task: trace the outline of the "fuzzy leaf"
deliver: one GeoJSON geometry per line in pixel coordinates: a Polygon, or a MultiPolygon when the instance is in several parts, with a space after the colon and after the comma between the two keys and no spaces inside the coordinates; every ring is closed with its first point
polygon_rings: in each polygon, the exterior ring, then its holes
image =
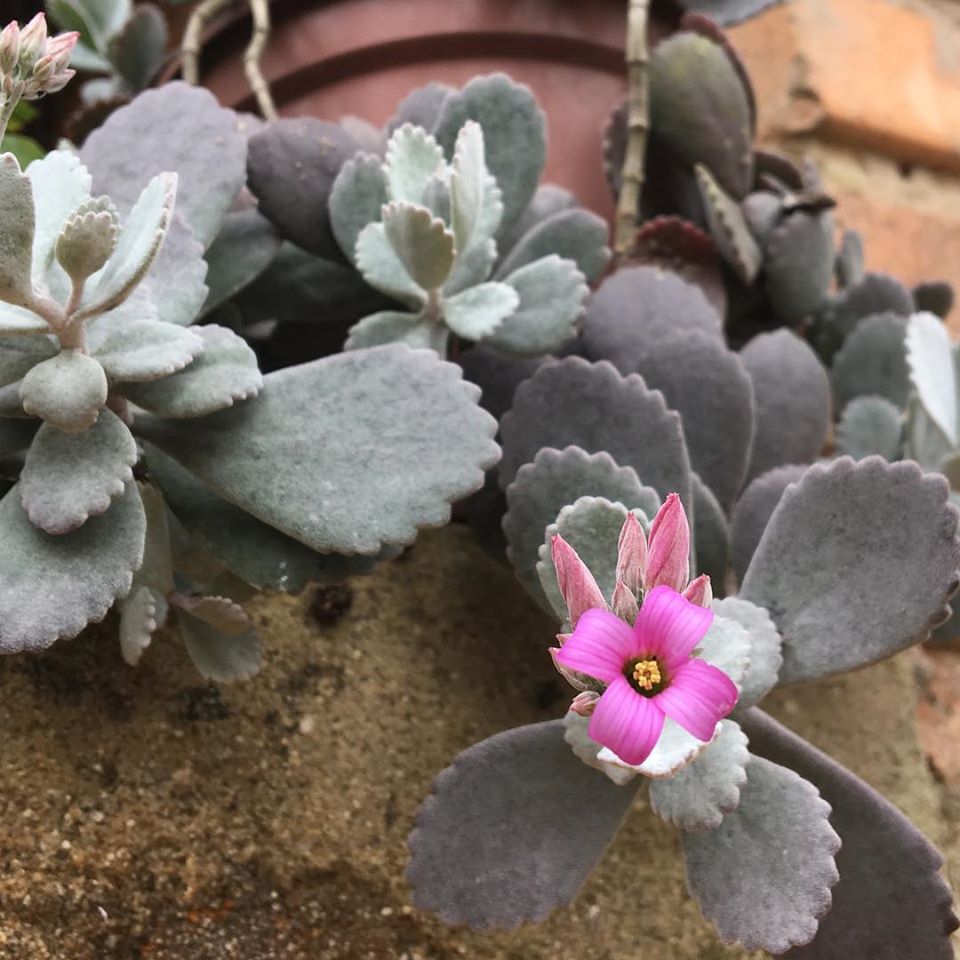
{"type": "Polygon", "coordinates": [[[907,365],[905,350],[906,320],[892,313],[885,313],[866,318],[853,330],[833,359],[832,378],[837,409],[842,410],[852,399],[865,395],[883,396],[901,410],[905,407],[911,390],[910,376],[907,365]]]}
{"type": "Polygon", "coordinates": [[[520,301],[517,291],[505,283],[490,282],[471,287],[443,301],[444,321],[457,336],[474,341],[489,338],[500,328],[506,318],[510,317],[518,308],[520,301]]]}
{"type": "MultiPolygon", "coordinates": [[[[469,120],[458,133],[455,144],[450,179],[450,196],[451,222],[458,251],[466,251],[483,219],[485,202],[491,189],[490,176],[486,168],[483,131],[477,123],[469,120]]],[[[488,236],[492,236],[496,229],[496,224],[492,224],[488,236]]],[[[498,203],[501,216],[503,207],[498,203]]]]}
{"type": "MultiPolygon", "coordinates": [[[[499,473],[501,488],[511,483],[522,465],[531,462],[542,448],[562,449],[575,444],[588,452],[605,451],[620,465],[633,468],[640,480],[663,496],[676,491],[689,512],[691,505],[690,471],[679,415],[667,409],[661,393],[649,390],[639,376],[621,377],[609,363],[590,364],[576,356],[544,365],[515,391],[513,407],[501,422],[501,441],[504,453],[499,473]]],[[[564,503],[546,520],[550,523],[564,503]]],[[[581,492],[604,495],[602,490],[581,492]]]]}
{"type": "Polygon", "coordinates": [[[884,397],[865,395],[851,400],[845,408],[837,429],[837,452],[859,459],[872,455],[878,455],[889,461],[898,460],[902,444],[903,416],[900,410],[884,397]]]}
{"type": "Polygon", "coordinates": [[[749,663],[745,674],[739,683],[740,693],[737,709],[745,709],[760,701],[777,683],[782,662],[782,640],[767,610],[739,597],[730,597],[713,601],[711,606],[717,616],[740,624],[746,631],[750,639],[749,663]]]}
{"type": "Polygon", "coordinates": [[[394,251],[400,259],[407,273],[418,287],[429,290],[441,287],[449,274],[454,258],[454,238],[442,220],[433,216],[428,209],[405,203],[394,202],[385,206],[382,211],[383,228],[387,239],[394,251]]]}
{"type": "MultiPolygon", "coordinates": [[[[379,291],[419,310],[426,301],[426,293],[411,277],[404,262],[388,238],[384,223],[370,223],[358,235],[356,247],[356,260],[357,268],[369,284],[379,291]]],[[[438,233],[437,238],[442,254],[447,243],[438,233]]],[[[431,223],[443,223],[434,221],[429,212],[424,210],[431,223]]]]}
{"type": "Polygon", "coordinates": [[[662,391],[668,406],[680,415],[692,467],[726,510],[730,509],[746,478],[754,437],[754,400],[751,380],[739,357],[711,335],[697,331],[677,332],[654,339],[639,329],[635,338],[646,346],[645,352],[635,352],[636,366],[630,373],[639,373],[649,388],[662,391]]]}
{"type": "Polygon", "coordinates": [[[843,457],[826,467],[815,464],[781,498],[745,575],[739,596],[767,608],[782,635],[784,662],[780,682],[807,680],[871,664],[925,638],[957,585],[960,562],[960,541],[956,539],[957,512],[947,505],[948,486],[941,476],[923,475],[915,463],[887,464],[878,457],[856,462],[843,457]]]}
{"type": "Polygon", "coordinates": [[[239,604],[225,597],[215,596],[199,596],[179,599],[177,603],[178,609],[185,611],[195,618],[202,621],[217,632],[232,637],[239,636],[249,631],[252,626],[250,619],[239,604]]]}
{"type": "Polygon", "coordinates": [[[683,830],[692,832],[713,829],[719,826],[724,816],[734,810],[739,802],[741,789],[747,782],[746,768],[749,757],[746,737],[736,722],[726,719],[721,724],[720,733],[700,754],[696,759],[670,778],[652,780],[650,786],[650,802],[652,810],[661,818],[683,830]]]}
{"type": "Polygon", "coordinates": [[[46,334],[50,329],[46,321],[29,309],[0,301],[0,338],[12,335],[24,335],[46,334]]]}
{"type": "Polygon", "coordinates": [[[33,526],[21,506],[19,487],[14,487],[0,502],[0,604],[0,649],[5,653],[41,650],[60,639],[74,638],[88,623],[102,620],[115,600],[130,591],[133,573],[140,565],[143,553],[145,525],[143,506],[133,482],[105,515],[91,519],[80,529],[55,539],[33,526]]]}
{"type": "Polygon", "coordinates": [[[854,285],[842,290],[831,300],[822,313],[817,331],[817,348],[825,362],[829,363],[845,339],[863,318],[885,312],[890,312],[906,318],[915,311],[914,302],[910,291],[895,278],[879,273],[867,273],[854,285]]]}
{"type": "Polygon", "coordinates": [[[39,417],[65,433],[78,433],[86,430],[94,424],[107,398],[108,388],[106,376],[100,364],[88,356],[76,350],[62,350],[59,354],[32,367],[21,382],[20,393],[25,413],[39,417]]]}
{"type": "Polygon", "coordinates": [[[701,659],[721,670],[737,687],[739,691],[749,668],[751,649],[751,637],[749,632],[738,620],[717,614],[697,648],[701,659]]]}
{"type": "Polygon", "coordinates": [[[22,173],[15,157],[11,154],[1,154],[0,159],[0,235],[3,241],[0,251],[0,300],[16,306],[24,306],[31,301],[33,294],[31,282],[32,255],[35,227],[35,212],[30,180],[22,173]]]}
{"type": "Polygon", "coordinates": [[[607,246],[608,230],[606,222],[594,213],[578,208],[560,211],[540,221],[521,237],[499,265],[495,275],[497,279],[503,279],[520,268],[552,254],[573,261],[588,281],[593,282],[599,279],[610,260],[611,254],[607,246]]]}
{"type": "Polygon", "coordinates": [[[142,3],[137,5],[121,30],[111,38],[108,48],[110,60],[120,75],[135,92],[145,88],[157,73],[164,59],[168,38],[167,22],[162,11],[151,3],[142,3]]]}
{"type": "Polygon", "coordinates": [[[498,245],[503,256],[507,256],[526,234],[543,221],[563,211],[578,207],[576,196],[565,188],[552,183],[546,183],[540,185],[519,219],[515,222],[509,231],[502,232],[498,240],[498,245]]]}
{"type": "Polygon", "coordinates": [[[636,785],[618,787],[575,757],[564,739],[561,719],[506,731],[467,749],[434,781],[433,791],[421,807],[409,843],[412,857],[406,873],[415,905],[450,923],[465,923],[475,928],[512,927],[526,921],[540,921],[554,909],[571,901],[602,855],[636,794],[636,785]]]}
{"type": "Polygon", "coordinates": [[[697,474],[693,472],[692,477],[694,501],[694,517],[693,540],[695,555],[695,570],[697,574],[710,575],[713,594],[723,596],[730,554],[730,529],[725,513],[712,491],[704,484],[697,474]]]}
{"type": "Polygon", "coordinates": [[[484,471],[496,463],[495,421],[476,405],[477,389],[461,382],[459,369],[426,352],[393,345],[346,353],[269,374],[258,400],[194,421],[175,423],[154,420],[143,424],[141,432],[226,499],[316,550],[373,554],[384,544],[411,543],[419,526],[440,525],[449,519],[450,503],[481,487],[484,471]]]}
{"type": "Polygon", "coordinates": [[[166,500],[157,486],[147,483],[140,483],[139,489],[146,516],[146,534],[143,563],[135,578],[135,584],[144,584],[151,587],[164,597],[174,589],[174,576],[171,541],[166,500]]]}
{"type": "Polygon", "coordinates": [[[545,120],[530,90],[525,86],[515,83],[505,73],[473,78],[459,91],[450,94],[445,100],[433,133],[448,157],[452,159],[458,134],[468,120],[477,121],[483,132],[486,165],[502,193],[503,211],[500,229],[503,233],[517,220],[534,195],[545,160],[546,148],[545,120]]]}
{"type": "Polygon", "coordinates": [[[196,322],[209,290],[205,283],[207,264],[203,256],[203,248],[186,223],[175,211],[160,250],[149,272],[133,293],[131,299],[145,295],[155,306],[158,320],[184,326],[196,322]]]}
{"type": "Polygon", "coordinates": [[[930,416],[915,393],[909,401],[907,413],[907,427],[904,446],[904,456],[916,460],[925,470],[940,471],[946,458],[950,457],[957,448],[930,416]]]}
{"type": "Polygon", "coordinates": [[[181,182],[176,205],[204,249],[216,236],[227,213],[246,179],[247,139],[238,127],[236,114],[220,106],[208,90],[175,81],[138,95],[130,104],[112,113],[105,123],[86,139],[80,155],[93,176],[94,191],[110,194],[123,212],[133,206],[143,181],[162,172],[176,172],[181,182]]]}
{"type": "Polygon", "coordinates": [[[361,147],[355,138],[340,125],[311,117],[280,118],[267,124],[250,138],[247,165],[249,187],[258,199],[260,212],[276,225],[284,237],[315,255],[329,257],[337,255],[332,228],[332,191],[341,169],[361,147]]]}
{"type": "Polygon", "coordinates": [[[454,92],[454,88],[437,82],[432,82],[409,92],[397,106],[394,114],[388,122],[386,129],[391,133],[406,122],[427,130],[433,130],[443,104],[450,93],[454,92]]]}
{"type": "Polygon", "coordinates": [[[808,212],[799,210],[788,215],[772,232],[766,247],[764,262],[765,289],[770,302],[777,314],[790,324],[797,323],[822,308],[827,300],[834,267],[833,218],[829,211],[808,212]]]}
{"type": "Polygon", "coordinates": [[[752,381],[756,407],[756,429],[747,480],[753,479],[782,464],[809,463],[819,455],[829,431],[832,404],[829,379],[822,363],[807,343],[785,328],[757,335],[741,350],[740,356],[752,381]]]}
{"type": "MultiPolygon", "coordinates": [[[[630,509],[637,508],[649,516],[654,515],[659,504],[656,492],[641,484],[634,470],[619,466],[608,453],[602,452],[590,455],[575,446],[563,450],[541,449],[532,462],[522,467],[506,491],[508,510],[503,519],[503,529],[508,542],[507,552],[520,582],[539,600],[543,596],[536,568],[548,525],[555,523],[564,507],[574,504],[582,497],[600,497],[630,509]]],[[[610,548],[616,555],[615,541],[610,548]]]]}
{"type": "Polygon", "coordinates": [[[427,131],[409,124],[405,124],[393,132],[387,145],[384,167],[390,200],[415,205],[424,205],[424,190],[428,179],[444,170],[445,163],[442,149],[427,131]]]}
{"type": "Polygon", "coordinates": [[[585,279],[573,261],[551,254],[517,269],[503,279],[503,284],[513,287],[519,298],[519,307],[487,340],[490,345],[507,352],[522,356],[533,356],[559,349],[575,332],[575,324],[581,313],[583,304],[589,292],[585,279]]]}
{"type": "Polygon", "coordinates": [[[504,355],[497,351],[484,345],[477,345],[463,351],[459,358],[464,377],[481,388],[481,405],[498,420],[511,406],[516,387],[534,373],[542,358],[518,358],[504,355]]]}
{"type": "Polygon", "coordinates": [[[659,43],[650,57],[650,124],[658,139],[689,168],[701,164],[711,169],[722,187],[738,199],[744,197],[753,182],[752,127],[750,92],[730,55],[720,44],[705,36],[691,32],[680,32],[659,43]]]}
{"type": "Polygon", "coordinates": [[[149,270],[162,245],[170,220],[176,195],[177,184],[176,175],[160,174],[151,181],[143,191],[121,228],[115,249],[104,267],[90,282],[88,291],[81,302],[79,315],[92,316],[104,312],[122,303],[149,270]]]}
{"type": "Polygon", "coordinates": [[[799,480],[806,471],[807,465],[786,465],[769,471],[754,479],[739,498],[731,517],[731,560],[738,582],[742,583],[748,566],[772,514],[788,485],[799,480]]]}
{"type": "MultiPolygon", "coordinates": [[[[539,549],[536,567],[536,574],[550,607],[561,621],[568,620],[567,609],[559,588],[551,551],[553,536],[560,535],[575,550],[593,575],[605,599],[610,603],[616,583],[617,545],[620,532],[629,510],[621,503],[614,503],[601,497],[583,496],[561,509],[555,521],[546,528],[544,541],[539,549]]],[[[643,509],[634,509],[645,531],[649,531],[649,523],[659,507],[659,499],[653,491],[646,488],[643,509]]]]}
{"type": "Polygon", "coordinates": [[[739,806],[712,831],[685,835],[683,842],[687,871],[688,887],[725,942],[741,942],[748,950],[763,949],[778,955],[793,946],[809,943],[816,934],[819,919],[831,908],[831,891],[839,877],[834,859],[841,842],[829,823],[830,808],[814,787],[791,770],[755,756],[746,767],[747,783],[742,789],[739,806]]]}
{"type": "MultiPolygon", "coordinates": [[[[59,348],[49,336],[9,336],[0,338],[0,386],[5,386],[19,380],[33,367],[40,362],[56,355],[59,348]]],[[[4,309],[0,307],[0,315],[4,309]]]]}
{"type": "Polygon", "coordinates": [[[600,287],[588,300],[582,327],[586,355],[592,360],[608,360],[624,374],[634,372],[647,352],[651,343],[672,333],[683,334],[695,331],[703,332],[723,342],[722,320],[699,287],[686,281],[673,272],[650,266],[621,268],[604,280],[600,287]]]}
{"type": "Polygon", "coordinates": [[[202,417],[256,396],[264,382],[258,368],[256,355],[244,340],[226,328],[211,324],[189,329],[203,340],[202,351],[189,366],[177,373],[151,382],[123,384],[123,393],[139,406],[162,417],[173,418],[202,417]]]}
{"type": "Polygon", "coordinates": [[[70,436],[47,424],[42,425],[27,454],[19,485],[23,507],[34,524],[49,534],[61,535],[79,528],[90,518],[106,512],[114,499],[122,494],[132,477],[132,468],[137,460],[137,447],[129,429],[111,410],[104,409],[91,429],[70,436]]]}
{"type": "Polygon", "coordinates": [[[222,633],[208,623],[178,608],[177,619],[189,656],[199,672],[205,679],[224,682],[249,678],[259,672],[262,661],[262,652],[259,639],[255,631],[251,629],[240,635],[222,633]]]}
{"type": "Polygon", "coordinates": [[[425,320],[423,315],[399,311],[382,311],[363,318],[351,328],[344,346],[345,351],[393,343],[404,343],[411,347],[432,349],[442,357],[446,357],[449,331],[445,325],[425,320]]]}
{"type": "MultiPolygon", "coordinates": [[[[54,150],[29,165],[28,174],[32,188],[36,222],[33,244],[32,267],[34,284],[40,289],[56,284],[56,278],[48,278],[48,273],[54,265],[54,250],[61,231],[68,218],[90,195],[91,177],[76,154],[68,150],[54,150]]],[[[50,290],[67,296],[70,289],[50,290]]]]}
{"type": "Polygon", "coordinates": [[[356,262],[357,240],[364,226],[380,219],[382,206],[388,202],[387,183],[379,157],[367,154],[358,154],[343,164],[330,192],[329,203],[329,214],[332,231],[341,250],[351,261],[356,262]]]}
{"type": "Polygon", "coordinates": [[[932,313],[946,320],[954,306],[955,298],[953,287],[945,281],[926,281],[918,284],[911,290],[917,311],[932,313]]]}
{"type": "Polygon", "coordinates": [[[794,770],[817,788],[832,808],[830,821],[843,843],[836,860],[841,879],[833,890],[831,910],[821,921],[814,941],[790,952],[790,960],[951,960],[954,956],[950,935],[958,925],[952,909],[952,894],[946,882],[938,874],[944,859],[900,811],[852,773],[756,708],[741,719],[755,753],[794,770]]]}
{"type": "Polygon", "coordinates": [[[698,164],[695,169],[698,184],[710,233],[720,253],[744,284],[751,285],[757,277],[762,261],[762,253],[751,232],[740,207],[719,185],[708,168],[698,164]]]}
{"type": "Polygon", "coordinates": [[[348,576],[371,572],[376,558],[354,557],[318,553],[259,520],[213,493],[170,458],[150,445],[146,453],[151,478],[160,488],[177,518],[204,549],[219,559],[235,574],[258,589],[277,589],[296,594],[310,581],[336,582],[348,576]]]}
{"type": "Polygon", "coordinates": [[[208,313],[249,285],[267,269],[280,250],[281,240],[274,226],[254,208],[229,213],[225,218],[222,229],[205,254],[208,267],[206,280],[209,291],[203,306],[203,314],[208,313]]]}
{"type": "Polygon", "coordinates": [[[849,229],[844,231],[836,258],[835,271],[837,281],[839,288],[846,288],[854,286],[863,279],[865,272],[865,259],[863,237],[858,231],[849,229]]]}
{"type": "Polygon", "coordinates": [[[89,325],[88,347],[91,356],[98,361],[113,382],[143,382],[162,379],[186,367],[204,352],[205,341],[198,331],[203,328],[186,328],[152,319],[137,319],[128,315],[122,308],[99,317],[89,325]]]}
{"type": "Polygon", "coordinates": [[[118,221],[114,209],[85,209],[68,219],[58,238],[55,249],[56,259],[75,286],[82,282],[105,265],[116,246],[118,230],[118,221]]]}
{"type": "Polygon", "coordinates": [[[929,313],[919,313],[912,317],[907,326],[906,341],[907,359],[913,384],[927,413],[955,446],[960,442],[960,421],[958,411],[960,396],[957,385],[957,372],[950,340],[946,327],[938,317],[929,313]]]}
{"type": "Polygon", "coordinates": [[[164,596],[149,586],[135,584],[129,595],[120,604],[119,637],[122,657],[129,666],[136,666],[149,645],[156,630],[163,626],[169,607],[164,596]]]}

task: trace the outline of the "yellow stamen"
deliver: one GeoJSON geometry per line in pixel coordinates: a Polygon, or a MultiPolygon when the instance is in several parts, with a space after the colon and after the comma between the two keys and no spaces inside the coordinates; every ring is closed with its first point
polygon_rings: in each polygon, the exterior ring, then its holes
{"type": "Polygon", "coordinates": [[[636,683],[644,689],[648,691],[652,690],[654,686],[660,683],[662,679],[658,663],[656,660],[640,660],[635,664],[633,672],[633,678],[636,683]]]}

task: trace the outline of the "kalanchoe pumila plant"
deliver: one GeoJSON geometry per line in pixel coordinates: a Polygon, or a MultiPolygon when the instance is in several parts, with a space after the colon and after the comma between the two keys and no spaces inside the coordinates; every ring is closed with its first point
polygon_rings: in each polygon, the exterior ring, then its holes
{"type": "Polygon", "coordinates": [[[943,861],[902,817],[861,782],[765,716],[755,705],[777,684],[805,681],[874,662],[924,638],[958,584],[957,516],[941,478],[922,474],[915,465],[844,459],[811,468],[780,500],[736,597],[710,601],[708,589],[688,584],[689,532],[678,499],[669,495],[647,537],[641,536],[657,499],[605,455],[543,449],[516,477],[505,524],[513,538],[513,563],[527,563],[522,533],[561,500],[567,504],[546,528],[538,565],[540,588],[564,624],[554,661],[578,692],[565,718],[506,731],[466,750],[438,777],[418,816],[408,874],[416,904],[448,920],[489,928],[539,919],[573,899],[627,813],[640,786],[648,783],[652,811],[681,830],[689,889],[724,940],[777,954],[795,949],[797,956],[945,960],[952,955],[948,934],[956,927],[947,886],[936,872],[943,861]],[[900,552],[875,549],[893,537],[900,552]],[[630,495],[619,503],[595,493],[630,495]],[[697,604],[677,592],[686,585],[697,604]],[[908,908],[891,914],[891,901],[908,908]]]}
{"type": "Polygon", "coordinates": [[[288,241],[274,262],[229,302],[247,325],[276,320],[273,341],[303,355],[309,342],[340,345],[349,328],[350,346],[403,338],[444,350],[451,333],[468,342],[481,340],[511,355],[535,355],[559,348],[572,333],[586,293],[585,281],[596,281],[610,259],[604,220],[578,207],[569,191],[538,182],[546,159],[545,120],[530,91],[502,74],[475,78],[459,91],[434,84],[410,93],[382,132],[352,117],[335,124],[311,118],[280,119],[252,135],[247,180],[261,211],[288,241]],[[310,296],[312,318],[295,317],[269,293],[295,276],[310,296]]]}
{"type": "Polygon", "coordinates": [[[476,406],[478,391],[432,352],[394,345],[358,351],[264,376],[248,343],[225,326],[192,326],[208,293],[204,251],[225,228],[242,187],[247,143],[234,114],[217,106],[208,93],[174,84],[123,107],[84,144],[82,158],[60,149],[22,170],[11,155],[0,156],[0,442],[5,494],[0,502],[0,651],[38,650],[75,635],[118,603],[123,655],[135,663],[171,610],[193,661],[205,676],[225,680],[250,675],[259,665],[259,643],[246,616],[232,598],[245,585],[298,591],[306,582],[365,571],[413,540],[418,527],[446,522],[452,501],[476,489],[498,456],[492,419],[476,406]],[[183,134],[200,124],[207,138],[202,158],[183,134]]]}

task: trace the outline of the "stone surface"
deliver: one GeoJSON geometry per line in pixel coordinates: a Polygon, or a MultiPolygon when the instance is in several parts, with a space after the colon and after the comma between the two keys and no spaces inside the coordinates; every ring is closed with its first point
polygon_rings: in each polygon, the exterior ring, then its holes
{"type": "MultiPolygon", "coordinates": [[[[562,715],[569,694],[545,655],[555,627],[514,582],[508,570],[485,555],[462,527],[425,533],[406,556],[353,583],[353,604],[340,602],[321,627],[311,610],[328,608],[312,590],[297,598],[265,597],[247,605],[265,640],[265,670],[247,684],[205,686],[170,633],[159,634],[136,671],[121,663],[113,622],[41,655],[0,660],[0,687],[6,730],[0,745],[1,958],[198,960],[294,958],[298,960],[432,960],[466,955],[476,960],[728,960],[761,957],[721,946],[686,893],[677,834],[651,814],[643,794],[600,866],[571,908],[558,912],[542,925],[493,935],[448,928],[407,906],[404,839],[432,778],[460,749],[502,728],[562,715]]],[[[936,841],[950,840],[938,790],[918,749],[912,720],[916,700],[909,656],[855,674],[773,695],[774,714],[877,786],[936,841]]]]}

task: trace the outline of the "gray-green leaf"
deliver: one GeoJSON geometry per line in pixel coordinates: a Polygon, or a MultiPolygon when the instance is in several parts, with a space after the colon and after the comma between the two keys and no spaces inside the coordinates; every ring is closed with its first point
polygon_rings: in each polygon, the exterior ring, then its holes
{"type": "Polygon", "coordinates": [[[0,651],[6,653],[45,649],[57,640],[74,638],[88,623],[102,620],[115,600],[126,595],[130,589],[134,572],[140,565],[143,556],[145,525],[144,510],[134,482],[129,482],[123,496],[103,515],[92,519],[77,531],[54,538],[33,526],[20,504],[20,490],[15,486],[0,502],[0,609],[0,651]]]}
{"type": "Polygon", "coordinates": [[[1,154],[0,159],[0,299],[16,306],[24,306],[30,302],[33,295],[31,275],[35,222],[34,204],[30,180],[22,173],[15,157],[11,154],[1,154]]]}
{"type": "Polygon", "coordinates": [[[486,282],[469,288],[455,295],[445,298],[443,302],[443,313],[446,323],[455,334],[466,339],[476,341],[490,337],[518,307],[520,299],[516,291],[506,283],[486,282]]]}
{"type": "Polygon", "coordinates": [[[132,476],[132,469],[137,459],[137,445],[126,425],[110,409],[104,409],[93,426],[82,433],[69,435],[46,423],[41,426],[28,452],[21,475],[20,488],[23,507],[34,524],[51,535],[62,535],[83,526],[89,518],[106,512],[115,498],[121,495],[132,476]]]}
{"type": "Polygon", "coordinates": [[[107,379],[104,370],[98,362],[80,351],[71,349],[62,351],[55,356],[32,367],[21,382],[20,393],[25,413],[41,418],[65,433],[78,433],[88,429],[96,422],[100,410],[106,402],[108,391],[107,379]]]}
{"type": "Polygon", "coordinates": [[[186,330],[202,339],[202,352],[189,366],[172,375],[146,383],[123,383],[123,393],[136,404],[160,416],[170,418],[189,418],[205,416],[256,396],[263,384],[255,353],[241,337],[226,328],[210,324],[186,330]]]}

